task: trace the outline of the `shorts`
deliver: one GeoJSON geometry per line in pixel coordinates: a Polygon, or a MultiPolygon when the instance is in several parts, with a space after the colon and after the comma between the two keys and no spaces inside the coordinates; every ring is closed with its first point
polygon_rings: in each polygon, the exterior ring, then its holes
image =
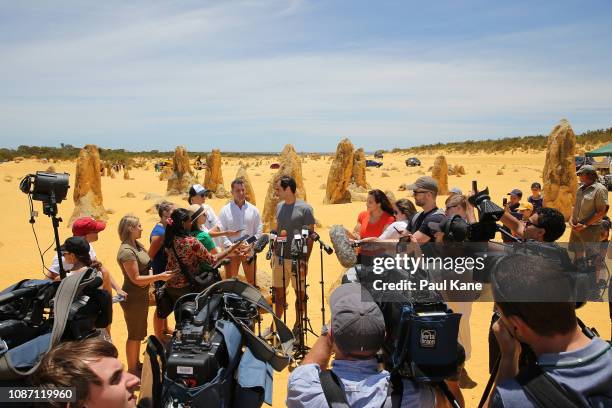
{"type": "Polygon", "coordinates": [[[591,256],[599,251],[600,247],[601,236],[603,229],[602,224],[595,224],[587,227],[579,232],[572,230],[569,239],[569,251],[576,252],[584,252],[591,256]]]}
{"type": "MultiPolygon", "coordinates": [[[[283,288],[283,268],[278,257],[274,256],[271,263],[272,269],[272,287],[277,288],[283,288]]],[[[292,260],[286,258],[284,259],[285,269],[285,283],[284,287],[287,288],[289,285],[289,280],[291,280],[291,284],[295,290],[297,287],[296,275],[292,272],[292,260]]],[[[304,288],[305,281],[307,272],[307,265],[305,271],[303,262],[300,271],[301,278],[300,281],[300,287],[304,288]]]]}
{"type": "Polygon", "coordinates": [[[149,301],[149,285],[141,287],[132,284],[128,285],[123,284],[123,289],[128,295],[126,300],[120,303],[123,310],[128,333],[128,340],[142,341],[147,335],[147,324],[149,301]]]}

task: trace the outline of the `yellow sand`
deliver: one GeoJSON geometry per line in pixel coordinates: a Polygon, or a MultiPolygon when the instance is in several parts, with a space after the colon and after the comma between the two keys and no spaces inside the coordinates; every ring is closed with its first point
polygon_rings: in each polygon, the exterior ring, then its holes
{"type": "MultiPolygon", "coordinates": [[[[31,158],[20,163],[0,163],[0,200],[3,208],[4,220],[0,234],[0,256],[4,272],[0,277],[0,287],[6,287],[22,278],[42,278],[41,264],[31,227],[28,223],[29,213],[26,195],[18,191],[19,180],[27,173],[45,169],[49,166],[31,158]],[[5,176],[12,176],[12,182],[5,181],[5,176]]],[[[127,213],[133,213],[140,217],[144,230],[142,242],[148,245],[148,235],[157,220],[157,215],[145,212],[154,202],[142,200],[145,193],[165,194],[166,182],[161,182],[151,166],[151,170],[133,169],[129,172],[133,180],[103,177],[102,186],[105,208],[114,210],[110,215],[107,230],[100,234],[100,240],[94,244],[99,260],[109,268],[117,281],[122,282],[122,276],[116,262],[116,254],[119,244],[116,229],[120,218],[127,213]],[[123,198],[129,192],[135,193],[136,198],[123,198]]],[[[534,181],[541,181],[541,172],[544,162],[544,153],[535,154],[471,155],[447,155],[448,164],[462,164],[468,173],[464,176],[449,176],[449,187],[457,186],[465,192],[469,189],[473,179],[479,180],[479,187],[489,186],[492,198],[498,203],[513,188],[520,188],[528,197],[530,184],[534,181]],[[501,168],[504,175],[495,175],[501,168]]],[[[303,171],[309,202],[315,208],[315,216],[324,226],[318,233],[329,243],[328,229],[330,225],[339,223],[352,228],[359,212],[365,209],[364,203],[337,205],[323,205],[325,190],[319,187],[326,183],[330,161],[325,157],[318,160],[304,160],[303,171]]],[[[467,406],[476,406],[488,378],[487,367],[487,334],[492,304],[476,303],[471,317],[472,339],[472,357],[467,364],[468,372],[478,384],[477,388],[464,391],[467,406]]],[[[384,159],[384,166],[379,169],[368,169],[367,178],[372,187],[394,191],[396,198],[406,197],[407,193],[396,190],[401,183],[411,182],[432,165],[435,156],[420,156],[423,163],[422,167],[408,168],[404,165],[405,155],[387,154],[384,159]],[[391,177],[380,177],[384,171],[391,177]]],[[[260,167],[252,167],[260,158],[248,159],[224,159],[223,174],[227,190],[240,161],[252,163],[248,170],[252,181],[261,212],[269,180],[274,171],[269,169],[270,160],[265,160],[260,167]]],[[[308,280],[310,301],[309,308],[313,328],[318,332],[321,325],[319,278],[319,260],[317,252],[311,262],[308,280]]],[[[604,338],[610,338],[610,326],[607,303],[592,303],[581,309],[579,315],[588,324],[597,328],[604,338]]],[[[42,215],[41,203],[35,201],[35,209],[40,212],[35,227],[42,248],[49,246],[53,238],[50,218],[42,215]]],[[[126,332],[123,314],[119,306],[115,304],[112,336],[123,360],[126,332]]],[[[274,406],[284,406],[288,370],[274,375],[274,406]]],[[[335,257],[325,255],[325,282],[328,287],[343,270],[335,257]]],[[[69,199],[60,204],[59,213],[67,221],[73,210],[72,196],[69,192],[69,199]]],[[[74,183],[75,164],[71,162],[52,163],[57,170],[71,173],[71,184],[74,183]]],[[[215,199],[208,201],[217,212],[225,204],[225,200],[215,199]]],[[[60,230],[62,240],[71,234],[63,223],[60,230]]],[[[260,269],[270,270],[262,258],[259,265],[260,269]]],[[[51,260],[52,250],[44,257],[48,265],[51,260]]],[[[179,197],[172,197],[176,203],[187,204],[179,197]]],[[[292,326],[294,314],[290,311],[288,323],[292,326]]],[[[152,307],[149,319],[149,327],[152,334],[152,307]]],[[[204,174],[201,170],[197,179],[203,182],[204,174]]],[[[439,197],[440,206],[446,197],[439,197]]],[[[293,304],[291,296],[288,303],[293,304]]],[[[311,335],[308,340],[315,341],[311,335]]]]}

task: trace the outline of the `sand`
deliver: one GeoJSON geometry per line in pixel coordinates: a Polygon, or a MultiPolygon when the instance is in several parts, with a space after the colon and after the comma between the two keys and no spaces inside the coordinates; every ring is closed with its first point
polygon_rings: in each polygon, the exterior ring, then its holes
{"type": "MultiPolygon", "coordinates": [[[[19,163],[0,163],[0,197],[5,215],[0,236],[0,254],[4,271],[0,278],[0,287],[4,288],[24,278],[43,278],[41,264],[32,229],[28,223],[29,215],[27,196],[19,191],[18,183],[25,174],[46,169],[48,165],[31,159],[27,159],[19,163]],[[13,176],[10,182],[5,181],[5,176],[13,176]]],[[[142,242],[148,245],[148,236],[158,217],[145,211],[152,206],[153,201],[142,199],[147,192],[165,195],[166,182],[158,179],[159,174],[151,170],[133,168],[130,172],[132,179],[102,177],[102,187],[105,208],[114,211],[109,216],[108,226],[94,245],[99,260],[109,268],[117,281],[122,282],[121,272],[116,262],[116,255],[120,242],[116,231],[119,219],[127,213],[133,213],[140,217],[144,230],[142,242]],[[125,198],[127,192],[132,192],[136,198],[125,198]]],[[[476,154],[446,156],[450,165],[462,164],[468,173],[461,177],[449,176],[449,187],[459,187],[465,192],[470,188],[471,180],[476,179],[481,187],[489,186],[492,198],[499,203],[512,188],[520,188],[528,197],[530,184],[535,181],[541,181],[541,173],[544,163],[544,153],[492,155],[476,154]],[[504,175],[495,175],[501,169],[504,175]]],[[[322,227],[318,233],[329,243],[328,229],[330,225],[339,223],[351,228],[355,225],[358,213],[366,208],[364,203],[333,205],[323,205],[325,191],[319,188],[327,179],[330,162],[324,157],[318,160],[306,159],[302,164],[308,198],[322,227]]],[[[468,372],[478,385],[474,390],[463,390],[467,407],[476,406],[488,378],[487,332],[492,304],[475,303],[471,319],[472,339],[472,357],[467,363],[468,372]]],[[[375,188],[393,191],[397,198],[408,197],[408,193],[396,191],[400,184],[412,181],[432,165],[436,155],[420,156],[422,167],[409,168],[404,165],[405,154],[386,154],[382,168],[368,168],[367,181],[375,188]],[[384,171],[391,177],[380,177],[384,171]]],[[[227,190],[239,166],[239,161],[250,163],[249,172],[261,212],[269,180],[274,171],[269,169],[270,160],[264,160],[262,166],[253,165],[261,159],[224,158],[223,174],[227,190]]],[[[319,277],[319,258],[317,252],[311,261],[308,279],[310,300],[309,311],[313,328],[318,332],[321,325],[319,277]]],[[[588,325],[596,327],[605,339],[610,339],[610,325],[607,303],[591,303],[579,310],[579,315],[588,325]]],[[[53,237],[50,219],[42,214],[41,204],[35,201],[35,209],[40,213],[34,226],[43,250],[51,244],[53,237]]],[[[115,304],[112,336],[123,360],[126,332],[123,314],[119,306],[115,304]]],[[[274,374],[274,395],[273,406],[284,406],[288,370],[274,374]]],[[[325,285],[331,284],[344,271],[335,257],[324,255],[325,285]]],[[[67,221],[74,208],[71,191],[68,199],[59,205],[59,214],[67,221]]],[[[69,172],[74,184],[75,162],[59,162],[53,164],[57,170],[69,172]]],[[[213,199],[207,202],[218,212],[227,200],[213,199]]],[[[62,241],[71,234],[64,221],[59,229],[62,241]]],[[[259,269],[270,270],[264,259],[259,260],[259,269]]],[[[186,205],[182,198],[174,196],[170,200],[182,205],[186,205]]],[[[51,249],[44,257],[48,266],[53,256],[51,249]]],[[[149,318],[150,335],[152,332],[152,307],[149,318]]],[[[203,182],[204,172],[200,171],[197,179],[203,182]]],[[[442,205],[445,197],[441,196],[437,202],[442,205]]],[[[291,313],[287,321],[294,322],[291,313]]],[[[309,341],[314,342],[314,336],[309,336],[309,341]]],[[[570,236],[567,231],[564,241],[570,236]]],[[[289,303],[294,303],[290,294],[289,303]]]]}

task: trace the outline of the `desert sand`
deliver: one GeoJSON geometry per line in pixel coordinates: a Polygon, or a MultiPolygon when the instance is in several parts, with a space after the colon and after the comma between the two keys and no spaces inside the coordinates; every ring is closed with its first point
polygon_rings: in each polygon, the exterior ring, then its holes
{"type": "MultiPolygon", "coordinates": [[[[27,196],[19,191],[18,183],[25,174],[45,169],[49,166],[33,159],[27,159],[18,163],[10,162],[0,164],[0,198],[5,216],[0,235],[0,255],[4,272],[0,277],[0,287],[4,288],[24,278],[43,278],[41,263],[32,229],[28,223],[29,215],[27,196]]],[[[109,211],[107,228],[94,245],[99,260],[108,267],[118,282],[122,282],[123,278],[116,261],[116,254],[120,243],[116,229],[120,218],[127,213],[133,213],[140,217],[144,229],[142,241],[148,247],[148,236],[157,220],[157,214],[146,212],[155,202],[143,199],[148,192],[165,196],[167,182],[158,180],[160,175],[151,169],[137,168],[130,169],[130,179],[102,177],[102,189],[105,208],[109,211]],[[125,197],[128,192],[134,193],[134,198],[125,197]]],[[[463,176],[448,176],[449,187],[459,187],[465,192],[470,188],[471,180],[478,180],[480,188],[488,186],[492,197],[498,204],[512,188],[520,188],[528,198],[530,183],[541,180],[545,156],[543,152],[491,155],[478,154],[462,155],[447,154],[446,159],[449,165],[463,165],[467,173],[463,176]]],[[[332,224],[342,224],[351,229],[355,224],[358,213],[366,208],[364,202],[330,205],[323,204],[325,192],[320,186],[326,182],[330,165],[327,155],[315,160],[306,157],[302,164],[305,185],[309,203],[314,207],[316,219],[323,225],[318,231],[324,240],[329,242],[328,229],[332,224]]],[[[488,378],[487,333],[492,305],[488,303],[475,303],[471,317],[472,341],[472,357],[467,363],[467,370],[479,386],[470,390],[463,390],[467,407],[476,407],[488,378]]],[[[374,188],[393,191],[397,198],[408,197],[408,191],[398,191],[399,184],[411,182],[433,165],[436,154],[421,157],[422,167],[408,168],[404,163],[405,154],[386,154],[382,168],[369,168],[366,173],[368,183],[374,188]]],[[[268,168],[273,160],[257,158],[224,158],[222,168],[227,191],[240,162],[249,164],[248,171],[261,213],[270,178],[275,171],[268,168]]],[[[319,276],[319,257],[317,251],[310,262],[309,285],[309,315],[316,332],[321,328],[319,276]]],[[[579,315],[588,325],[596,327],[603,338],[610,339],[610,325],[607,303],[591,303],[579,310],[579,315]]],[[[41,204],[35,201],[35,208],[39,213],[35,227],[42,250],[52,244],[53,236],[50,219],[42,214],[41,204]]],[[[121,308],[115,304],[112,337],[123,360],[126,331],[121,308]]],[[[274,374],[274,407],[284,406],[288,371],[274,374]]],[[[324,256],[326,289],[344,271],[335,256],[324,256]]],[[[59,205],[59,213],[64,219],[59,231],[62,241],[71,234],[66,223],[74,209],[71,187],[68,199],[59,205]]],[[[74,186],[75,162],[59,162],[53,164],[57,171],[71,173],[71,186],[74,186]]],[[[218,212],[228,200],[215,198],[207,201],[218,212]]],[[[181,196],[171,196],[170,200],[184,207],[187,203],[181,196]]],[[[262,257],[257,268],[269,271],[270,267],[262,257]]],[[[46,264],[50,264],[53,254],[53,247],[44,256],[46,264]]],[[[205,172],[199,171],[196,178],[203,184],[205,172]]],[[[150,308],[149,327],[152,335],[152,308],[150,308]]],[[[437,203],[441,206],[447,196],[440,196],[437,203]]],[[[294,317],[290,314],[287,321],[292,324],[294,317]]],[[[314,336],[309,336],[309,342],[314,342],[314,336]]],[[[569,230],[562,240],[569,238],[569,230]]],[[[290,294],[288,301],[291,305],[293,300],[290,294]]]]}

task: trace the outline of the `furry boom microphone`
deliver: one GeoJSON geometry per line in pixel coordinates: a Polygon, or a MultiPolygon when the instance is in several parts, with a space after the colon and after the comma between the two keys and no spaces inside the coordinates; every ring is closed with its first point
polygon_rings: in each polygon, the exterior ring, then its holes
{"type": "Polygon", "coordinates": [[[331,241],[337,257],[342,266],[346,268],[352,268],[357,262],[357,257],[354,249],[350,241],[345,228],[340,225],[333,225],[331,228],[329,233],[331,241]]]}

